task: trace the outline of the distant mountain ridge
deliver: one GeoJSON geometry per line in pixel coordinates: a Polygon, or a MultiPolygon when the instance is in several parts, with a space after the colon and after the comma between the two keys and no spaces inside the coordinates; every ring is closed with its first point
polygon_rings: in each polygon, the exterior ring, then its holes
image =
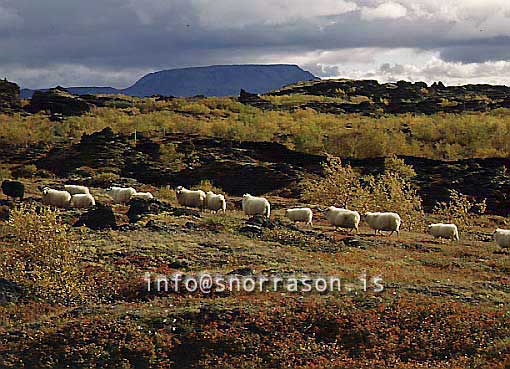
{"type": "MultiPolygon", "coordinates": [[[[126,89],[117,89],[110,87],[70,87],[66,88],[71,94],[123,94],[131,96],[145,97],[155,95],[188,97],[197,95],[214,96],[234,96],[239,94],[240,88],[256,93],[263,93],[280,88],[286,85],[302,81],[317,80],[318,78],[296,65],[283,64],[263,65],[245,64],[247,65],[221,65],[164,70],[145,75],[134,84],[126,89]]],[[[21,89],[21,98],[30,98],[36,90],[21,89]]],[[[48,89],[40,89],[44,91],[48,89]]]]}

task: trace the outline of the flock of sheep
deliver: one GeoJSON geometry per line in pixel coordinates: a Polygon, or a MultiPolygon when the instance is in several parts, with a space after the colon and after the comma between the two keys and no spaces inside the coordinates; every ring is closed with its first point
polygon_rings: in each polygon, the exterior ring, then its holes
{"type": "MultiPolygon", "coordinates": [[[[95,200],[86,186],[72,185],[65,185],[63,190],[52,189],[48,187],[41,188],[43,204],[63,208],[71,207],[81,209],[95,206],[95,200]]],[[[200,190],[189,190],[180,186],[175,189],[177,201],[181,206],[205,209],[215,212],[221,211],[226,213],[226,200],[222,194],[216,194],[211,191],[207,192],[200,190]]],[[[369,226],[376,233],[384,231],[391,232],[390,236],[395,232],[399,234],[401,219],[399,214],[391,212],[368,212],[363,214],[363,218],[369,226]]],[[[329,223],[334,227],[357,231],[362,217],[359,212],[331,206],[323,212],[329,223]]],[[[134,199],[152,200],[154,196],[149,192],[137,192],[133,187],[118,187],[114,186],[105,190],[116,204],[125,204],[134,199]]],[[[244,194],[242,200],[242,211],[249,216],[259,215],[270,218],[271,206],[266,198],[253,196],[249,194],[244,194]]],[[[454,224],[437,223],[428,226],[429,233],[434,237],[455,240],[459,240],[458,227],[454,224]]],[[[303,222],[312,227],[313,212],[310,207],[286,209],[286,217],[294,222],[303,222]]],[[[12,181],[3,181],[2,190],[7,196],[23,198],[24,185],[20,182],[12,181]]],[[[493,233],[496,244],[501,247],[510,248],[510,230],[498,229],[493,233]]]]}

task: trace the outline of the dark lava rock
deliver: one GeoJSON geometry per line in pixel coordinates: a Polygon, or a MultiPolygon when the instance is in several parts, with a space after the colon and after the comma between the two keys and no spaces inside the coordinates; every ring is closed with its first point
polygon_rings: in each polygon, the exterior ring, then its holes
{"type": "Polygon", "coordinates": [[[277,226],[274,222],[267,218],[263,216],[259,215],[255,215],[246,222],[247,225],[252,225],[264,228],[274,229],[277,226]]]}
{"type": "Polygon", "coordinates": [[[317,175],[322,173],[322,163],[326,160],[325,156],[304,154],[289,149],[278,143],[243,142],[181,134],[167,135],[158,143],[139,135],[136,147],[132,146],[132,137],[115,134],[110,128],[89,135],[83,135],[80,143],[71,146],[55,148],[44,157],[36,161],[37,167],[48,170],[62,177],[68,177],[80,167],[89,167],[93,169],[106,169],[127,178],[133,178],[140,182],[160,186],[169,185],[173,187],[180,185],[190,187],[204,180],[209,180],[230,195],[241,195],[248,192],[257,195],[285,188],[295,187],[306,175],[317,175]],[[170,169],[168,163],[160,160],[161,145],[173,145],[183,164],[175,168],[187,168],[182,170],[170,169]]]}
{"type": "Polygon", "coordinates": [[[115,216],[113,209],[109,206],[98,203],[96,203],[96,206],[90,210],[80,216],[73,226],[76,227],[85,226],[89,228],[94,230],[113,229],[117,228],[115,216]]]}
{"type": "MultiPolygon", "coordinates": [[[[405,163],[413,166],[417,174],[413,181],[419,188],[419,193],[423,200],[423,204],[426,211],[431,211],[437,202],[444,202],[449,200],[449,189],[453,189],[471,197],[478,201],[487,199],[487,212],[504,216],[510,215],[510,178],[507,174],[510,167],[510,159],[506,158],[472,159],[453,161],[443,161],[421,158],[403,156],[405,163]]],[[[362,174],[378,174],[384,172],[384,158],[373,158],[369,159],[343,159],[342,162],[350,165],[354,168],[360,170],[362,174]]]]}
{"type": "Polygon", "coordinates": [[[16,112],[21,110],[20,95],[20,89],[18,85],[14,83],[8,82],[5,78],[4,80],[0,80],[0,112],[5,113],[11,113],[16,112]]]}
{"type": "Polygon", "coordinates": [[[342,240],[345,245],[349,247],[353,247],[362,249],[366,249],[374,245],[373,242],[365,240],[355,237],[347,237],[342,240]]]}
{"type": "Polygon", "coordinates": [[[248,234],[261,235],[263,234],[263,230],[261,226],[254,225],[250,224],[247,224],[239,229],[239,232],[242,233],[248,234]]]}
{"type": "Polygon", "coordinates": [[[201,213],[197,210],[185,208],[173,208],[169,210],[171,213],[173,215],[178,217],[183,216],[190,216],[199,218],[201,217],[201,213]]]}
{"type": "Polygon", "coordinates": [[[53,115],[60,114],[63,116],[76,116],[81,115],[89,111],[91,107],[86,101],[79,97],[71,94],[65,89],[61,87],[57,87],[46,91],[35,91],[29,105],[26,107],[26,111],[32,113],[37,113],[41,111],[46,111],[53,115]]]}
{"type": "Polygon", "coordinates": [[[26,294],[25,288],[17,283],[7,280],[3,278],[0,278],[0,305],[13,302],[16,302],[23,298],[26,294]]]}
{"type": "Polygon", "coordinates": [[[255,274],[254,270],[253,269],[248,267],[243,267],[245,268],[240,268],[227,273],[227,275],[233,275],[246,276],[250,276],[255,274]]]}
{"type": "Polygon", "coordinates": [[[468,111],[486,111],[510,106],[510,87],[505,86],[483,85],[446,86],[440,82],[434,83],[429,87],[423,82],[414,83],[403,81],[395,83],[380,83],[374,80],[331,80],[313,81],[286,86],[278,90],[268,93],[268,95],[310,95],[334,97],[341,97],[347,100],[361,96],[366,97],[368,101],[363,101],[359,103],[346,103],[314,102],[288,107],[273,106],[272,109],[284,109],[311,108],[320,112],[335,114],[349,114],[353,113],[366,115],[397,114],[413,113],[431,115],[439,112],[459,114],[468,111]],[[473,96],[481,96],[474,100],[473,96]],[[446,100],[450,104],[443,104],[446,100]]]}
{"type": "Polygon", "coordinates": [[[239,102],[248,105],[256,107],[262,109],[272,109],[275,107],[268,101],[263,99],[257,94],[250,93],[246,91],[243,89],[240,90],[240,95],[238,99],[239,102]]]}
{"type": "Polygon", "coordinates": [[[145,228],[146,228],[152,231],[161,232],[170,232],[175,230],[173,229],[166,224],[159,222],[154,221],[156,220],[151,219],[145,224],[145,228]]]}
{"type": "Polygon", "coordinates": [[[145,216],[151,214],[158,214],[162,212],[170,209],[171,207],[165,204],[158,200],[154,199],[149,200],[134,198],[129,203],[130,207],[127,213],[128,218],[131,223],[135,223],[145,216]]]}
{"type": "Polygon", "coordinates": [[[197,230],[199,227],[196,223],[192,222],[186,222],[184,226],[186,229],[193,230],[197,230]]]}

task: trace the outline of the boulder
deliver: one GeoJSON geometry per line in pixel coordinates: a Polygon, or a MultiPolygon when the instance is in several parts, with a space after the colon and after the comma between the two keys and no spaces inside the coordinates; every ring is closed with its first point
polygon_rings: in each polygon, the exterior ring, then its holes
{"type": "Polygon", "coordinates": [[[244,90],[245,89],[240,89],[240,94],[238,100],[240,103],[256,107],[262,109],[272,109],[275,107],[268,101],[263,99],[257,94],[250,93],[244,90]]]}
{"type": "Polygon", "coordinates": [[[37,113],[41,111],[45,111],[49,113],[53,116],[58,116],[59,113],[63,116],[78,116],[90,111],[91,105],[81,98],[71,94],[65,89],[61,87],[57,87],[44,91],[36,91],[33,95],[29,105],[26,107],[26,111],[30,113],[37,113]]]}
{"type": "Polygon", "coordinates": [[[80,216],[78,220],[72,225],[75,227],[85,226],[89,228],[94,230],[113,229],[117,228],[116,220],[115,215],[111,206],[96,203],[96,206],[90,210],[80,216]]]}

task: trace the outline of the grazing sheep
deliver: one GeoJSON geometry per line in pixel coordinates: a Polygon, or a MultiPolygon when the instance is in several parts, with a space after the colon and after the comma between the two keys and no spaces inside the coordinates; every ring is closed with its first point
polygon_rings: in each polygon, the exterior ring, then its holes
{"type": "Polygon", "coordinates": [[[137,192],[131,196],[131,199],[138,198],[138,199],[149,200],[153,199],[155,197],[149,192],[137,192]]]}
{"type": "Polygon", "coordinates": [[[364,214],[364,218],[371,228],[375,230],[375,235],[379,231],[391,231],[390,236],[395,232],[399,235],[399,229],[401,224],[401,220],[400,216],[396,213],[386,212],[368,212],[364,214]]]}
{"type": "Polygon", "coordinates": [[[113,198],[114,203],[123,204],[127,203],[136,192],[135,188],[129,187],[125,188],[113,186],[109,188],[105,191],[113,198]]]}
{"type": "Polygon", "coordinates": [[[68,192],[72,195],[81,194],[90,194],[89,188],[85,186],[75,185],[64,185],[64,190],[68,192]]]}
{"type": "Polygon", "coordinates": [[[295,208],[287,209],[285,214],[287,218],[294,222],[304,222],[311,227],[313,226],[312,223],[313,213],[311,209],[307,207],[303,207],[305,208],[295,208]]]}
{"type": "Polygon", "coordinates": [[[325,214],[330,224],[336,227],[344,228],[352,230],[353,228],[357,233],[360,220],[360,216],[359,212],[341,208],[337,208],[331,205],[325,212],[325,214]]]}
{"type": "Polygon", "coordinates": [[[65,191],[55,190],[45,186],[42,190],[42,202],[44,205],[48,205],[63,208],[67,208],[69,205],[71,200],[71,196],[69,192],[65,191]]]}
{"type": "Polygon", "coordinates": [[[206,195],[204,191],[200,190],[189,190],[179,185],[176,189],[176,195],[178,203],[182,206],[189,207],[193,207],[203,209],[205,204],[206,195]]]}
{"type": "Polygon", "coordinates": [[[90,194],[74,194],[76,195],[72,195],[71,199],[70,204],[71,207],[80,209],[81,208],[88,208],[96,205],[94,197],[90,194]]]}
{"type": "Polygon", "coordinates": [[[429,233],[436,238],[445,238],[459,241],[459,235],[457,226],[454,224],[450,224],[438,223],[436,224],[432,224],[428,226],[429,233]]]}
{"type": "Polygon", "coordinates": [[[18,198],[22,200],[24,196],[24,192],[25,188],[23,183],[18,181],[4,180],[2,183],[1,187],[3,192],[6,196],[11,197],[14,199],[18,198]]]}
{"type": "Polygon", "coordinates": [[[262,215],[268,218],[270,217],[270,204],[268,200],[262,197],[255,197],[249,194],[244,194],[242,201],[242,208],[245,214],[250,216],[253,215],[262,215]]]}
{"type": "Polygon", "coordinates": [[[510,248],[510,230],[506,230],[497,228],[499,229],[496,229],[494,233],[493,233],[496,244],[500,247],[505,248],[510,248]]]}
{"type": "Polygon", "coordinates": [[[205,206],[206,208],[216,213],[217,212],[221,210],[224,214],[226,211],[226,202],[225,197],[221,194],[215,194],[211,191],[206,192],[205,206]]]}

